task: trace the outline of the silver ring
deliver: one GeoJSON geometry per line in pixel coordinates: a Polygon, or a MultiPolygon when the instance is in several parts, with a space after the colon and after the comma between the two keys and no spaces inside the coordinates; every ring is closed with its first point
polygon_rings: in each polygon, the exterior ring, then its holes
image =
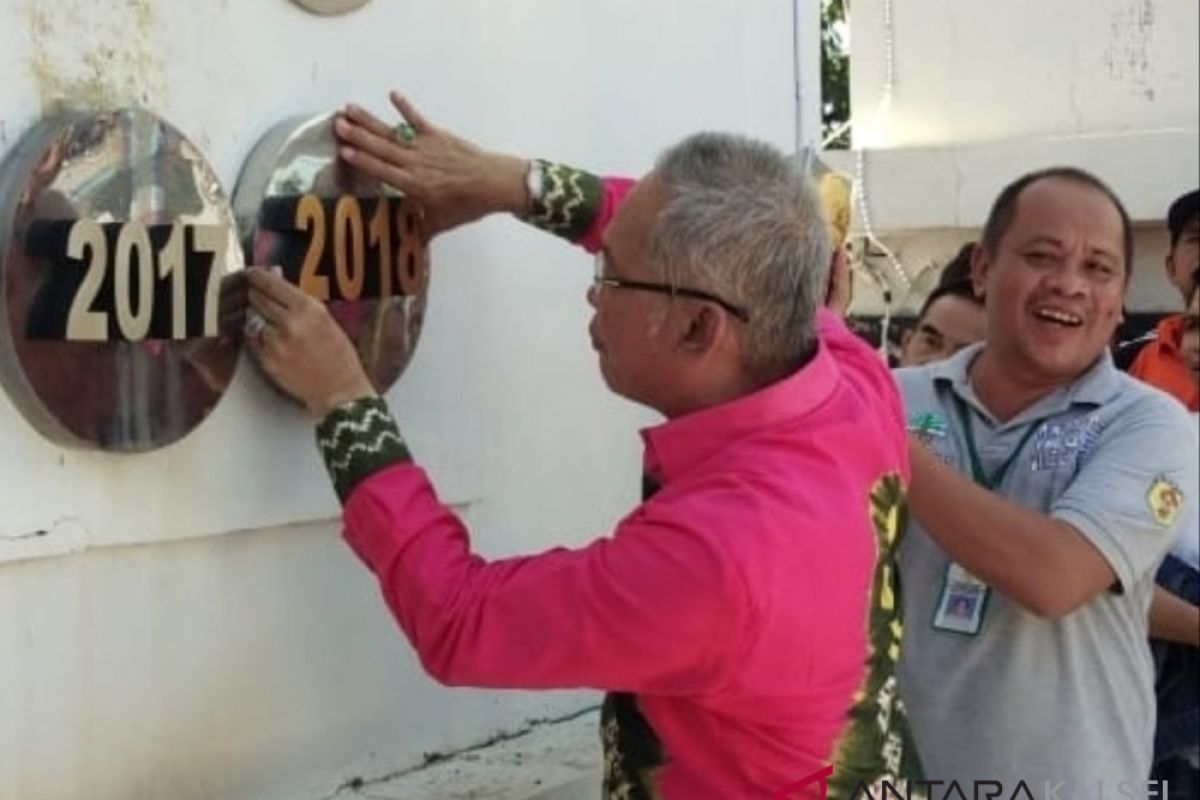
{"type": "Polygon", "coordinates": [[[247,312],[247,318],[244,328],[244,332],[247,337],[254,338],[260,337],[267,324],[265,319],[257,312],[252,310],[247,312]]]}
{"type": "Polygon", "coordinates": [[[416,131],[409,123],[402,121],[393,127],[392,131],[393,139],[399,144],[404,145],[413,142],[416,138],[416,131]]]}

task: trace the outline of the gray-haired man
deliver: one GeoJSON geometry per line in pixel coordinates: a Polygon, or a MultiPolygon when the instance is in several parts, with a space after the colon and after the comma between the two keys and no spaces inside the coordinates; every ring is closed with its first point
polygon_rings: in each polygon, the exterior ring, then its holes
{"type": "Polygon", "coordinates": [[[435,128],[401,104],[415,135],[396,137],[372,119],[338,132],[362,148],[344,155],[427,203],[439,229],[494,210],[512,210],[588,244],[601,254],[587,299],[595,312],[589,329],[605,381],[614,392],[661,412],[668,421],[645,431],[646,499],[606,537],[585,548],[489,563],[470,554],[463,524],[438,502],[424,473],[414,466],[394,423],[323,308],[283,281],[259,270],[250,275],[252,304],[268,325],[251,345],[272,378],[306,403],[320,423],[321,446],[345,509],[346,539],[379,578],[386,600],[432,676],[449,684],[502,687],[595,687],[609,691],[603,714],[607,796],[621,800],[798,797],[827,783],[835,796],[849,796],[859,783],[913,776],[916,769],[892,673],[901,634],[893,558],[903,507],[906,444],[898,394],[876,355],[819,307],[825,295],[829,248],[817,196],[789,159],[763,143],[728,135],[698,134],[669,149],[641,182],[606,182],[559,165],[492,158],[435,128]],[[461,190],[462,205],[438,203],[427,191],[439,174],[461,190]],[[483,170],[462,180],[477,159],[483,170]]]}

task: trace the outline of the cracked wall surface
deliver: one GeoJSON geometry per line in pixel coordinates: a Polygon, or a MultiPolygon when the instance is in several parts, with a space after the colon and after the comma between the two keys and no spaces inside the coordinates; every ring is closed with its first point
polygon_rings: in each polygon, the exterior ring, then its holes
{"type": "Polygon", "coordinates": [[[81,3],[74,0],[27,0],[21,10],[32,52],[27,65],[44,113],[52,113],[60,107],[97,109],[126,106],[137,106],[153,110],[161,107],[167,96],[165,64],[170,48],[160,10],[154,0],[123,0],[111,3],[81,3]]]}
{"type": "Polygon", "coordinates": [[[1195,127],[1200,67],[1196,58],[1200,3],[1171,0],[1013,0],[1001,4],[987,0],[931,0],[915,3],[892,0],[892,30],[885,25],[885,0],[857,0],[852,5],[852,101],[857,145],[890,147],[922,146],[1038,136],[1057,136],[1195,127]],[[884,95],[888,36],[893,44],[894,87],[888,108],[879,110],[884,95]]]}

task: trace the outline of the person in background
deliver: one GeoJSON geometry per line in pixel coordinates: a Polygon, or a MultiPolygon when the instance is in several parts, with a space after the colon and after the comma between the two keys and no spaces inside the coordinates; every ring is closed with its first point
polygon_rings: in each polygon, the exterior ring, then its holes
{"type": "MultiPolygon", "coordinates": [[[[1200,411],[1200,395],[1180,351],[1180,339],[1184,318],[1180,313],[1166,316],[1149,335],[1118,346],[1113,354],[1117,364],[1135,376],[1173,395],[1193,412],[1200,411]]],[[[1178,197],[1169,207],[1167,221],[1170,237],[1170,246],[1165,261],[1167,276],[1185,304],[1192,285],[1200,271],[1200,188],[1178,197]]]]}
{"type": "MultiPolygon", "coordinates": [[[[1150,612],[1150,630],[1157,669],[1156,692],[1158,699],[1158,717],[1155,740],[1154,779],[1168,782],[1172,792],[1182,797],[1200,796],[1200,511],[1193,508],[1155,578],[1163,591],[1157,591],[1150,612]]],[[[1193,391],[1200,390],[1200,275],[1192,281],[1185,312],[1180,316],[1178,353],[1192,382],[1193,391]]],[[[1200,416],[1194,410],[1191,415],[1196,431],[1200,435],[1200,416]]]]}
{"type": "Polygon", "coordinates": [[[1200,289],[1200,270],[1193,274],[1192,286],[1187,301],[1187,308],[1183,316],[1183,321],[1180,339],[1180,349],[1184,362],[1190,370],[1193,385],[1200,385],[1200,312],[1198,312],[1198,289],[1200,289]]]}
{"type": "Polygon", "coordinates": [[[889,363],[895,367],[919,366],[949,357],[967,345],[982,340],[984,329],[984,313],[983,302],[976,294],[970,278],[970,264],[974,243],[967,241],[943,268],[933,289],[924,300],[915,322],[901,330],[898,345],[894,351],[889,347],[889,363]]]}
{"type": "Polygon", "coordinates": [[[1007,186],[996,199],[973,257],[973,279],[986,304],[986,337],[943,362],[895,371],[905,400],[913,443],[909,530],[900,547],[907,627],[899,682],[927,774],[966,786],[979,779],[1002,782],[1006,797],[1022,780],[1031,786],[1062,785],[1062,796],[1079,796],[1101,785],[1114,794],[1120,785],[1144,785],[1151,768],[1155,707],[1147,614],[1157,566],[1195,505],[1200,474],[1192,422],[1175,401],[1116,370],[1106,349],[1120,320],[1132,262],[1132,226],[1118,198],[1096,176],[1065,166],[1029,173],[1007,186]]]}
{"type": "Polygon", "coordinates": [[[969,279],[939,283],[926,299],[914,326],[902,335],[899,367],[920,366],[947,358],[969,345],[982,340],[985,333],[986,318],[983,301],[977,297],[974,286],[969,279]]]}
{"type": "Polygon", "coordinates": [[[848,239],[852,214],[852,184],[849,178],[843,174],[830,170],[818,160],[813,159],[813,176],[830,238],[831,256],[829,284],[825,300],[825,306],[844,319],[853,299],[853,282],[848,239]]]}
{"type": "Polygon", "coordinates": [[[906,463],[903,418],[893,382],[878,358],[820,306],[826,294],[829,247],[822,217],[809,184],[782,154],[759,142],[717,133],[694,136],[667,151],[641,182],[607,181],[548,161],[520,162],[483,151],[426,123],[403,99],[396,104],[412,127],[397,132],[353,110],[336,125],[348,162],[420,199],[437,231],[506,209],[597,252],[590,331],[604,381],[615,393],[660,411],[667,421],[644,432],[646,499],[618,524],[615,533],[583,548],[488,562],[471,553],[465,528],[415,465],[384,402],[376,396],[325,308],[276,276],[253,269],[250,302],[267,323],[251,347],[275,382],[305,402],[318,424],[318,440],[344,508],[345,537],[380,582],[384,597],[430,674],[445,684],[521,688],[592,687],[608,690],[602,713],[606,797],[628,800],[766,797],[808,776],[848,794],[858,782],[917,774],[892,674],[900,637],[891,557],[903,502],[906,463]]]}
{"type": "Polygon", "coordinates": [[[962,245],[957,253],[945,266],[939,275],[938,286],[965,281],[971,282],[971,263],[976,242],[968,241],[962,245]]]}
{"type": "MultiPolygon", "coordinates": [[[[1158,708],[1154,757],[1154,779],[1165,780],[1185,797],[1200,793],[1200,688],[1196,677],[1200,670],[1200,581],[1197,577],[1197,552],[1200,548],[1200,515],[1193,510],[1178,539],[1157,573],[1157,589],[1148,614],[1156,664],[1158,708]]],[[[1200,410],[1200,356],[1197,352],[1196,286],[1200,278],[1200,189],[1176,197],[1168,209],[1167,221],[1170,243],[1165,265],[1168,278],[1184,300],[1186,312],[1165,316],[1149,335],[1116,347],[1113,358],[1134,376],[1178,399],[1192,414],[1194,423],[1200,410]]]]}

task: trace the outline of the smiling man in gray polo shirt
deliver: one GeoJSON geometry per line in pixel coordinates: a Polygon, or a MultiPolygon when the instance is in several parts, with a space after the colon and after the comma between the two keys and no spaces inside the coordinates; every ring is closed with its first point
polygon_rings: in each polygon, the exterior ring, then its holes
{"type": "Polygon", "coordinates": [[[913,440],[912,520],[900,557],[905,591],[906,646],[901,661],[901,687],[929,779],[960,782],[1001,781],[1007,799],[1023,780],[1036,798],[1057,797],[1121,797],[1121,784],[1140,798],[1147,794],[1155,711],[1146,617],[1155,568],[1173,540],[1185,506],[1195,502],[1198,474],[1195,434],[1178,403],[1116,371],[1106,348],[1120,319],[1132,256],[1129,218],[1112,191],[1093,176],[1070,168],[1024,175],[997,198],[973,261],[973,279],[987,300],[987,340],[937,365],[898,371],[913,440]]]}

